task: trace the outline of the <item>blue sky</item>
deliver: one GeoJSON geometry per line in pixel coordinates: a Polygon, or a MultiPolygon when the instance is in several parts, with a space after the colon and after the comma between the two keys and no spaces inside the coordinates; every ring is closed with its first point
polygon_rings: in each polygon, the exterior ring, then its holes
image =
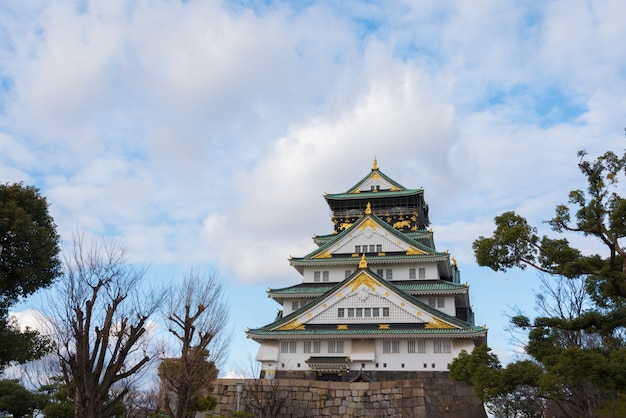
{"type": "MultiPolygon", "coordinates": [[[[257,344],[245,339],[245,330],[272,321],[278,306],[266,297],[265,289],[299,283],[300,275],[288,265],[288,255],[301,256],[314,249],[311,235],[330,233],[332,225],[322,193],[344,191],[368,172],[375,156],[382,171],[407,187],[424,187],[438,249],[451,251],[469,284],[477,322],[489,326],[489,343],[505,361],[517,348],[509,343],[504,312],[516,305],[532,314],[538,281],[536,273],[513,270],[501,275],[476,266],[470,245],[478,236],[491,234],[494,216],[513,209],[547,232],[541,221],[550,218],[556,204],[566,202],[568,191],[586,186],[576,167],[578,150],[586,149],[592,157],[608,150],[623,151],[626,102],[625,2],[619,1],[372,1],[320,2],[242,1],[34,1],[0,2],[0,181],[34,183],[44,194],[66,245],[77,228],[123,241],[133,262],[151,264],[147,277],[152,284],[177,280],[191,269],[216,270],[227,283],[234,337],[224,374],[242,368],[256,353],[257,344]]],[[[586,251],[597,251],[596,243],[573,237],[586,251]]],[[[17,308],[32,309],[32,301],[17,308]]]]}

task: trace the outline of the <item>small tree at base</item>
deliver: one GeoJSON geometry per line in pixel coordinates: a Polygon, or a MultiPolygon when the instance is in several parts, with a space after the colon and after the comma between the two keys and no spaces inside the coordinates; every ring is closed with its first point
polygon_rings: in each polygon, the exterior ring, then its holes
{"type": "Polygon", "coordinates": [[[163,360],[159,368],[159,374],[162,384],[162,398],[163,408],[171,418],[190,418],[196,411],[205,410],[213,405],[210,399],[211,384],[217,376],[217,366],[224,359],[228,333],[226,329],[228,318],[228,308],[223,295],[223,285],[216,274],[202,276],[193,271],[170,293],[169,301],[164,313],[169,332],[173,335],[180,348],[180,357],[163,360]]]}

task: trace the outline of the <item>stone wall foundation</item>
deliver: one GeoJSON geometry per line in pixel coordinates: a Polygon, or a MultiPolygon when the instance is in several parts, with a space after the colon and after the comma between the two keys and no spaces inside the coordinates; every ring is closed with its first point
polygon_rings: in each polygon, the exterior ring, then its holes
{"type": "Polygon", "coordinates": [[[219,416],[232,417],[239,397],[239,411],[254,414],[250,416],[267,418],[284,417],[368,417],[425,418],[487,418],[483,405],[473,392],[472,388],[450,379],[447,372],[424,372],[419,374],[418,379],[377,382],[337,382],[285,379],[268,380],[264,379],[218,379],[214,386],[214,395],[219,402],[213,413],[219,416]],[[243,383],[242,392],[237,394],[237,383],[243,383]]]}

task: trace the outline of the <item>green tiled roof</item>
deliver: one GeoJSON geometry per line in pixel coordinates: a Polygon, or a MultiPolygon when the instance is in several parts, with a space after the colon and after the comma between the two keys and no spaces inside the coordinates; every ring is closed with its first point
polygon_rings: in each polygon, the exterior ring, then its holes
{"type": "MultiPolygon", "coordinates": [[[[296,258],[292,258],[292,260],[299,260],[310,259],[316,255],[321,253],[333,246],[338,241],[349,235],[363,223],[368,218],[373,220],[378,225],[398,239],[408,243],[413,246],[418,248],[423,251],[428,253],[427,256],[431,256],[444,255],[445,253],[437,252],[420,242],[399,231],[374,214],[370,214],[368,215],[364,215],[355,222],[349,227],[335,236],[334,238],[328,241],[313,251],[303,257],[296,258]]],[[[416,257],[422,257],[425,255],[412,255],[407,257],[413,258],[416,257]]]]}
{"type": "MultiPolygon", "coordinates": [[[[427,312],[434,317],[442,320],[450,324],[466,329],[473,327],[470,323],[464,321],[446,314],[432,307],[406,292],[400,289],[393,283],[382,278],[368,268],[367,272],[383,284],[390,290],[419,307],[423,311],[427,312]]],[[[266,325],[260,329],[273,334],[279,331],[272,331],[272,330],[291,321],[296,318],[304,312],[323,302],[326,296],[335,290],[342,287],[363,271],[363,269],[357,269],[354,273],[347,278],[333,286],[323,294],[319,296],[311,302],[286,316],[272,323],[266,325]]],[[[294,332],[293,330],[288,332],[294,332]]]]}
{"type": "Polygon", "coordinates": [[[410,196],[423,193],[423,189],[405,189],[407,190],[389,191],[363,191],[359,193],[347,193],[327,194],[324,196],[326,200],[360,200],[368,199],[371,195],[379,198],[384,197],[401,197],[410,196]]]}
{"type": "MultiPolygon", "coordinates": [[[[397,191],[404,191],[408,190],[403,186],[392,179],[381,171],[376,167],[371,169],[371,171],[367,174],[353,186],[347,190],[346,194],[351,191],[357,189],[360,185],[366,181],[375,173],[394,186],[400,190],[397,191]]],[[[335,196],[340,194],[336,194],[334,195],[328,195],[331,196],[335,196]]],[[[375,193],[381,193],[380,191],[375,193]]],[[[364,191],[360,193],[365,193],[364,191]]],[[[392,193],[398,193],[397,192],[392,193]]]]}
{"type": "Polygon", "coordinates": [[[251,329],[247,333],[252,336],[270,336],[274,337],[287,336],[295,336],[330,335],[334,336],[363,335],[370,335],[374,336],[387,335],[403,335],[407,334],[418,335],[426,335],[465,336],[469,334],[478,334],[479,337],[488,331],[481,326],[473,326],[461,329],[453,328],[426,328],[404,329],[344,329],[340,330],[334,329],[326,329],[269,331],[265,328],[251,329]]]}
{"type": "MultiPolygon", "coordinates": [[[[448,290],[465,290],[466,285],[444,281],[412,281],[406,282],[392,282],[397,288],[405,292],[435,291],[448,290]]],[[[336,284],[320,283],[304,283],[284,288],[268,289],[268,294],[281,295],[291,295],[322,294],[333,288],[336,284]]]]}

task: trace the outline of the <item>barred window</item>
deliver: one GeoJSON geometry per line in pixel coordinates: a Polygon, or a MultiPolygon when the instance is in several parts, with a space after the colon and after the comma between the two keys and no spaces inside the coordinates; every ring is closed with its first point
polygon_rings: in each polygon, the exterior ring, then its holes
{"type": "Polygon", "coordinates": [[[289,344],[289,352],[292,353],[296,353],[297,343],[296,341],[290,341],[289,344]]]}
{"type": "Polygon", "coordinates": [[[321,272],[319,271],[315,271],[314,274],[314,280],[315,282],[319,282],[320,280],[321,272]]]}
{"type": "Polygon", "coordinates": [[[281,353],[287,353],[289,348],[289,343],[287,341],[283,341],[282,343],[281,341],[281,353]]]}
{"type": "Polygon", "coordinates": [[[395,340],[392,341],[386,340],[384,341],[383,342],[383,353],[399,353],[399,341],[395,340]]]}
{"type": "Polygon", "coordinates": [[[414,268],[410,268],[409,271],[409,279],[416,279],[416,269],[414,268]]]}
{"type": "Polygon", "coordinates": [[[389,317],[389,309],[388,307],[384,307],[383,309],[382,307],[382,316],[385,317],[389,317]]]}
{"type": "Polygon", "coordinates": [[[344,308],[338,308],[338,316],[339,318],[343,318],[344,316],[344,308]]]}
{"type": "Polygon", "coordinates": [[[334,341],[328,341],[328,353],[343,353],[343,341],[336,341],[332,340],[334,341]]]}
{"type": "Polygon", "coordinates": [[[419,268],[419,278],[422,279],[426,278],[426,269],[424,268],[419,268]]]}

